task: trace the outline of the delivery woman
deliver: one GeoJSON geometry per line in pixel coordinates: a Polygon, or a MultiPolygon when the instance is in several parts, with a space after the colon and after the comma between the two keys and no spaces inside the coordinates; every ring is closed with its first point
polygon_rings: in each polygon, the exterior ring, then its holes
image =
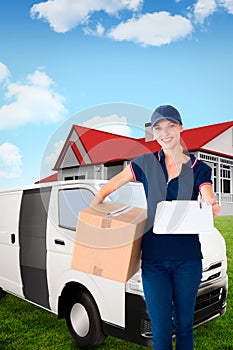
{"type": "Polygon", "coordinates": [[[154,350],[172,350],[172,338],[173,320],[176,339],[176,350],[193,350],[193,320],[196,297],[202,274],[202,253],[198,234],[156,234],[152,231],[157,204],[164,200],[197,200],[199,192],[204,202],[211,205],[214,217],[219,214],[220,208],[214,197],[211,178],[211,168],[184,150],[181,144],[181,135],[183,128],[181,117],[177,109],[169,105],[158,106],[151,116],[151,124],[155,138],[161,146],[161,151],[143,155],[134,159],[125,169],[110,180],[101,188],[93,201],[92,205],[102,202],[106,196],[130,181],[139,181],[143,184],[147,202],[148,217],[146,230],[142,242],[142,277],[144,293],[152,328],[154,350]]]}

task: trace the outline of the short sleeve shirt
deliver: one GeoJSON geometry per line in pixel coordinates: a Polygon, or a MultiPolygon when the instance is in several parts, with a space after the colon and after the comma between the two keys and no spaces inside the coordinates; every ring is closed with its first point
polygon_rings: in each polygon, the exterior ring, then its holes
{"type": "Polygon", "coordinates": [[[134,159],[130,164],[133,176],[136,181],[142,182],[147,200],[147,216],[148,216],[146,228],[142,243],[142,260],[152,261],[163,260],[177,260],[198,259],[202,258],[201,249],[198,232],[195,234],[159,234],[157,235],[153,233],[153,224],[157,205],[160,201],[181,200],[197,200],[201,185],[207,184],[212,185],[211,174],[211,168],[206,164],[191,154],[189,155],[190,159],[187,163],[183,164],[181,171],[178,177],[171,179],[168,183],[168,174],[165,162],[165,158],[163,150],[162,151],[143,155],[134,159]]]}

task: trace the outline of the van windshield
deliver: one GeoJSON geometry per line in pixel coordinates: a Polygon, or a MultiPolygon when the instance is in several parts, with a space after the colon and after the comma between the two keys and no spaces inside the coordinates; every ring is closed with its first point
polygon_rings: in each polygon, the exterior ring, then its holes
{"type": "MultiPolygon", "coordinates": [[[[108,198],[112,201],[121,203],[132,206],[144,208],[147,208],[147,206],[145,194],[142,183],[131,183],[131,182],[121,187],[109,195],[108,198]]],[[[98,185],[101,187],[105,184],[103,183],[102,183],[98,185]]]]}

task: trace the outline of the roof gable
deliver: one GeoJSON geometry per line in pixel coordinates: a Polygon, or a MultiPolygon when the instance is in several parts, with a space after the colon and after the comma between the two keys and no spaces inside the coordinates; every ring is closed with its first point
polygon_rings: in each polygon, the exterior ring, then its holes
{"type": "Polygon", "coordinates": [[[195,128],[185,130],[182,134],[182,139],[186,147],[189,151],[196,150],[203,148],[208,143],[214,139],[225,131],[233,126],[233,121],[229,122],[227,122],[206,126],[195,128]]]}
{"type": "Polygon", "coordinates": [[[159,149],[157,142],[152,143],[154,144],[145,143],[145,140],[136,139],[107,132],[105,132],[76,125],[74,125],[65,143],[53,170],[57,170],[61,168],[63,164],[67,164],[66,159],[68,156],[68,150],[71,143],[70,138],[74,130],[76,133],[76,141],[72,136],[72,149],[77,159],[77,165],[83,165],[105,163],[120,160],[129,160],[142,154],[154,151],[155,145],[157,144],[157,149],[159,149]],[[85,154],[83,154],[81,159],[80,150],[80,144],[81,144],[85,154]]]}
{"type": "Polygon", "coordinates": [[[233,125],[232,127],[228,129],[206,144],[205,143],[204,147],[206,150],[210,150],[214,152],[225,153],[233,156],[233,125]]]}

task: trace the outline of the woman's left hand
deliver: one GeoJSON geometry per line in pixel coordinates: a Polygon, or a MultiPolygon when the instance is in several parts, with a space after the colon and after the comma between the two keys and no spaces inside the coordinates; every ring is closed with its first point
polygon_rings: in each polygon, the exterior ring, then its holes
{"type": "Polygon", "coordinates": [[[207,204],[212,206],[213,217],[216,218],[219,214],[221,210],[221,208],[217,201],[214,199],[210,199],[212,200],[207,200],[206,202],[207,204]]]}
{"type": "Polygon", "coordinates": [[[213,216],[215,218],[219,215],[221,208],[217,201],[216,200],[214,196],[213,189],[212,191],[212,186],[208,185],[203,185],[201,188],[201,194],[203,201],[207,204],[212,206],[213,216]]]}

